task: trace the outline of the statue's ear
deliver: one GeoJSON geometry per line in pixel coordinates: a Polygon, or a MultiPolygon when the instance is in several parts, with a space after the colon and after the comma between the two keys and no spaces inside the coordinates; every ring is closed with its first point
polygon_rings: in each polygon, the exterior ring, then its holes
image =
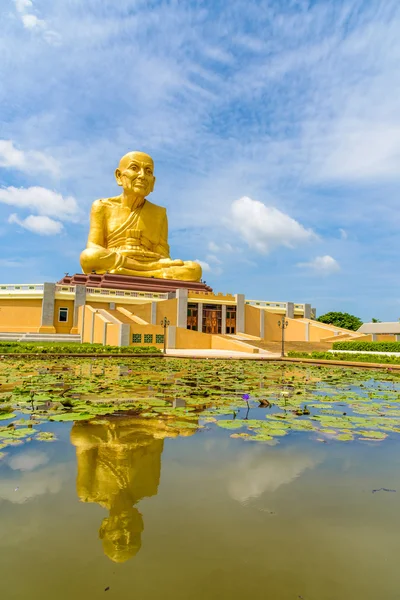
{"type": "Polygon", "coordinates": [[[156,179],[153,175],[153,180],[150,192],[152,192],[154,190],[154,186],[156,181],[156,179]]]}
{"type": "Polygon", "coordinates": [[[118,185],[121,186],[122,186],[121,173],[120,169],[118,167],[115,172],[115,177],[118,185]]]}

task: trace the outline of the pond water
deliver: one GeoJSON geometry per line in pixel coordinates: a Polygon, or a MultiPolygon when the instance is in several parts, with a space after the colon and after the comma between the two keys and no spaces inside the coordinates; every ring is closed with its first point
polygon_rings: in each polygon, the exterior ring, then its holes
{"type": "Polygon", "coordinates": [[[75,599],[118,598],[189,600],[254,597],[278,600],[392,600],[400,598],[400,575],[397,563],[400,550],[399,481],[400,453],[400,378],[389,370],[380,372],[214,361],[130,360],[119,366],[115,360],[70,360],[64,363],[8,361],[0,364],[1,399],[3,408],[0,433],[3,454],[0,463],[0,560],[1,598],[75,599]]]}

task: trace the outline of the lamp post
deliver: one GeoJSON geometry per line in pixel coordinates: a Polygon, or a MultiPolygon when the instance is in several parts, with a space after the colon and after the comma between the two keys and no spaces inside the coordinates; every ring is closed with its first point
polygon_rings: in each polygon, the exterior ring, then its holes
{"type": "Polygon", "coordinates": [[[285,319],[281,320],[283,321],[279,320],[278,323],[277,323],[282,332],[282,342],[281,353],[281,357],[284,357],[285,355],[284,349],[285,337],[285,330],[288,326],[288,321],[285,319]]]}
{"type": "Polygon", "coordinates": [[[170,321],[165,317],[164,317],[161,322],[161,326],[163,327],[164,331],[164,346],[163,350],[164,356],[166,353],[166,330],[169,325],[170,325],[170,321]]]}

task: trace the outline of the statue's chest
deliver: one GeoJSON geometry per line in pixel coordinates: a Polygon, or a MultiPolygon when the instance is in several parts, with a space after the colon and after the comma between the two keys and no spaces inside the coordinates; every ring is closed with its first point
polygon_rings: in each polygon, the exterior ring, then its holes
{"type": "Polygon", "coordinates": [[[108,216],[107,223],[107,229],[109,234],[114,232],[125,225],[129,224],[129,228],[140,228],[140,211],[131,211],[128,209],[120,208],[118,207],[111,211],[108,216]]]}

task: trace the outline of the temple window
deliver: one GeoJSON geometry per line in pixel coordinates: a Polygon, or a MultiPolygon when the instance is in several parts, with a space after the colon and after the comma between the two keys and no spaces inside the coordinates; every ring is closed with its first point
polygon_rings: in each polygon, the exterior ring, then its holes
{"type": "Polygon", "coordinates": [[[58,321],[61,322],[68,322],[68,308],[59,308],[58,321]]]}

